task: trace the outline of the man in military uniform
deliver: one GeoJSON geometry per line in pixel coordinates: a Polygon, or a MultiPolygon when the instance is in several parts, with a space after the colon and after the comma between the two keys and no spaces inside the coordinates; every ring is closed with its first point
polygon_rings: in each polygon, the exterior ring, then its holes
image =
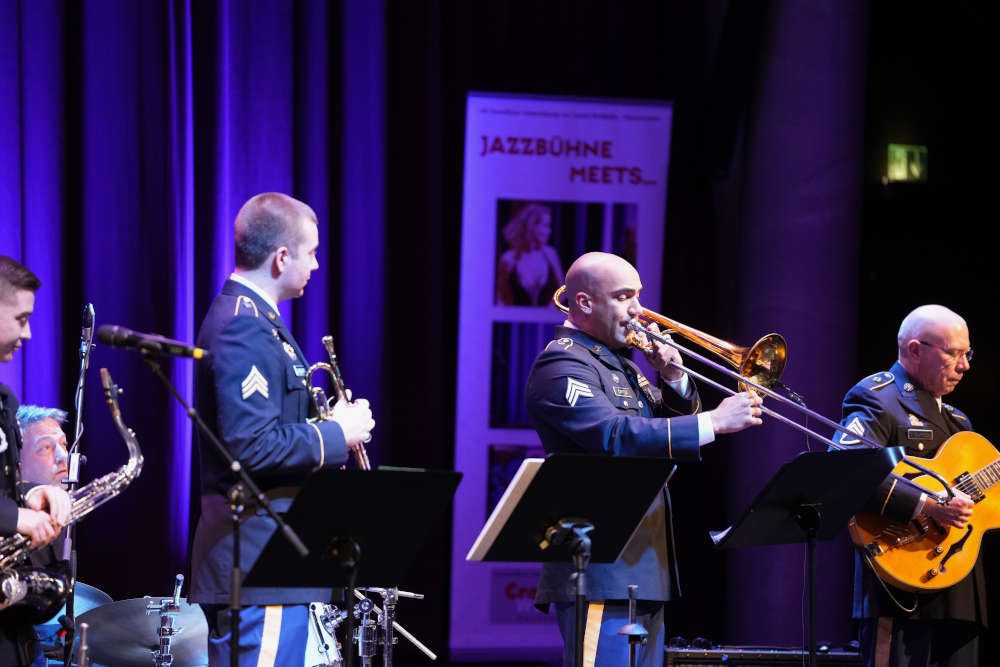
{"type": "MultiPolygon", "coordinates": [[[[344,465],[350,451],[359,451],[375,425],[366,399],[334,405],[332,420],[308,424],[311,401],[305,384],[308,362],[278,313],[278,302],[301,296],[317,261],[318,233],[316,214],[305,204],[280,193],[263,193],[249,199],[240,210],[235,221],[236,268],[212,304],[200,330],[196,344],[212,352],[209,361],[198,366],[196,381],[196,404],[201,414],[270,499],[276,512],[286,511],[308,473],[319,468],[344,465]]],[[[191,600],[201,604],[209,625],[209,664],[229,665],[229,612],[232,545],[231,514],[226,493],[237,480],[222,457],[205,440],[199,441],[202,492],[201,513],[193,547],[191,600]]],[[[259,656],[274,660],[268,664],[303,666],[308,632],[307,603],[331,598],[330,589],[241,588],[242,611],[240,629],[240,664],[256,664],[259,656]]],[[[240,569],[245,576],[277,527],[261,508],[249,506],[242,515],[240,569]]]]}
{"type": "MultiPolygon", "coordinates": [[[[941,445],[955,433],[972,429],[970,419],[958,409],[942,402],[942,397],[953,391],[970,367],[972,356],[968,328],[963,318],[941,305],[922,305],[903,319],[897,336],[898,360],[891,369],[865,378],[848,392],[843,402],[842,425],[848,430],[834,436],[839,443],[849,446],[862,445],[856,434],[889,446],[902,445],[907,456],[933,458],[941,445]]],[[[986,623],[986,591],[982,564],[977,562],[971,575],[944,591],[928,594],[907,593],[878,581],[858,556],[856,563],[854,617],[861,620],[861,645],[868,665],[917,666],[975,666],[981,664],[979,639],[986,623]]],[[[943,526],[963,529],[972,515],[973,503],[967,495],[955,489],[955,498],[943,505],[933,494],[897,475],[889,475],[864,508],[904,524],[922,514],[943,526]]]]}
{"type": "MultiPolygon", "coordinates": [[[[70,501],[68,494],[59,487],[18,482],[21,437],[16,417],[18,402],[10,388],[0,383],[0,539],[19,533],[31,538],[33,547],[38,548],[48,544],[58,536],[61,527],[69,521],[70,501]]],[[[41,283],[32,272],[15,260],[0,255],[0,362],[10,362],[14,354],[31,335],[29,320],[34,309],[35,294],[41,283]]],[[[39,654],[33,627],[7,612],[0,612],[0,665],[15,667],[30,665],[39,654]]],[[[0,606],[8,602],[0,592],[0,606]]]]}
{"type": "MultiPolygon", "coordinates": [[[[735,432],[761,423],[761,399],[753,394],[741,393],[725,398],[715,410],[697,414],[700,404],[696,389],[685,373],[669,364],[682,362],[676,349],[655,342],[645,356],[658,375],[658,386],[652,385],[626,354],[628,323],[641,312],[638,296],[642,287],[637,270],[622,258],[604,253],[587,253],[575,261],[566,274],[569,317],[536,360],[529,376],[526,397],[529,414],[547,452],[662,457],[677,461],[699,461],[701,446],[714,440],[716,434],[735,432]]],[[[637,584],[639,598],[637,619],[649,632],[648,642],[639,649],[638,665],[662,666],[664,657],[663,603],[680,595],[671,536],[670,501],[666,487],[651,506],[618,563],[591,565],[587,569],[588,606],[584,641],[584,663],[604,667],[628,664],[628,641],[616,632],[627,623],[627,585],[637,584]]],[[[554,603],[564,643],[563,665],[575,665],[575,597],[569,564],[544,564],[535,603],[543,609],[554,603]]]]}

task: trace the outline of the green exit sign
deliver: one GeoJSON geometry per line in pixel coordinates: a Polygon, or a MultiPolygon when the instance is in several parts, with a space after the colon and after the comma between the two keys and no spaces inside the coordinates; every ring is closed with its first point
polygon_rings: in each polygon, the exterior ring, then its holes
{"type": "Polygon", "coordinates": [[[890,144],[888,146],[888,157],[886,181],[891,182],[922,182],[927,180],[928,160],[928,150],[926,146],[901,144],[890,144]]]}

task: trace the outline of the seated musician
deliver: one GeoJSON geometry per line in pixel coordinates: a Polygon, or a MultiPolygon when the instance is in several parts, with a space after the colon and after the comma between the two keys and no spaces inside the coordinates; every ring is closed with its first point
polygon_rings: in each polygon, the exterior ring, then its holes
{"type": "MultiPolygon", "coordinates": [[[[904,317],[897,336],[898,359],[890,370],[865,377],[848,392],[843,403],[842,425],[847,429],[834,437],[841,445],[862,446],[858,435],[888,446],[904,446],[906,456],[932,458],[951,435],[973,429],[966,414],[942,401],[942,397],[952,392],[970,368],[972,353],[966,320],[941,305],[923,305],[904,317]]],[[[982,564],[977,562],[971,575],[949,588],[933,593],[909,593],[879,582],[859,556],[856,560],[854,615],[860,622],[862,652],[867,665],[919,666],[979,666],[986,619],[986,589],[982,564]]],[[[922,514],[941,526],[963,529],[972,517],[973,504],[967,495],[955,489],[955,497],[944,505],[923,489],[895,475],[890,475],[866,505],[866,510],[905,524],[922,514]]]]}

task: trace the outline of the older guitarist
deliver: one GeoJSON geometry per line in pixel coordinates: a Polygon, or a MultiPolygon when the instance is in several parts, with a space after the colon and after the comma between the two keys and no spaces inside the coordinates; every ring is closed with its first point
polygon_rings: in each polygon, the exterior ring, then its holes
{"type": "MultiPolygon", "coordinates": [[[[953,391],[971,365],[972,353],[966,320],[941,305],[924,305],[911,312],[902,322],[897,336],[898,360],[890,370],[864,378],[844,398],[842,423],[850,433],[841,433],[836,436],[841,445],[859,444],[856,433],[887,445],[902,445],[910,457],[933,457],[941,445],[956,432],[973,430],[967,415],[942,401],[943,396],[953,391]]],[[[980,639],[986,627],[985,586],[982,564],[978,562],[969,576],[950,588],[931,594],[909,593],[881,584],[859,557],[856,562],[854,617],[860,619],[862,651],[868,665],[973,667],[980,664],[980,639]]],[[[865,509],[904,524],[922,514],[940,525],[963,529],[972,516],[973,502],[959,490],[948,504],[940,504],[921,489],[892,474],[867,503],[865,509]]]]}

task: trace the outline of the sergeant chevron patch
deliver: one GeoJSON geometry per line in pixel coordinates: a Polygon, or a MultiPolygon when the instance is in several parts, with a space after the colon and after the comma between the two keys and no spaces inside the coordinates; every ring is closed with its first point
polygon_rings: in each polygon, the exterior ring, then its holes
{"type": "MultiPolygon", "coordinates": [[[[846,427],[847,431],[852,432],[860,436],[864,436],[865,430],[858,417],[854,417],[846,427]]],[[[839,442],[842,444],[848,444],[848,445],[860,443],[860,439],[849,436],[845,431],[840,434],[839,442]]]]}
{"type": "Polygon", "coordinates": [[[582,382],[571,377],[567,378],[567,386],[565,396],[569,405],[575,407],[579,397],[592,397],[594,396],[589,386],[582,382]]]}
{"type": "Polygon", "coordinates": [[[269,399],[269,389],[267,380],[255,366],[252,366],[251,371],[241,384],[243,400],[246,400],[255,393],[259,393],[265,399],[269,399]]]}

